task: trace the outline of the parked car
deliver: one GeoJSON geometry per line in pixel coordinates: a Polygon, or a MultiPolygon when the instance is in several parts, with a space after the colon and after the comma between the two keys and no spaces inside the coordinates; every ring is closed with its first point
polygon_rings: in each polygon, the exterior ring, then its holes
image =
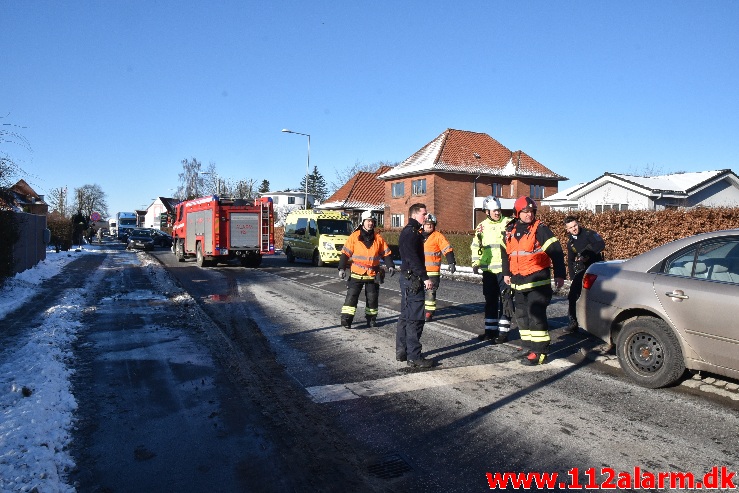
{"type": "Polygon", "coordinates": [[[173,242],[173,238],[167,233],[160,230],[154,229],[150,229],[151,234],[154,241],[155,246],[158,246],[168,248],[172,246],[173,242]]]}
{"type": "Polygon", "coordinates": [[[154,239],[151,234],[151,232],[147,229],[135,228],[128,234],[126,248],[128,250],[136,249],[147,250],[153,250],[155,245],[154,239]]]}
{"type": "Polygon", "coordinates": [[[641,385],[650,388],[658,388],[677,382],[687,369],[705,371],[733,378],[739,378],[739,257],[739,229],[705,233],[674,241],[628,260],[601,262],[589,267],[584,277],[582,294],[577,303],[577,318],[586,331],[609,343],[614,343],[620,364],[626,374],[641,385]]]}

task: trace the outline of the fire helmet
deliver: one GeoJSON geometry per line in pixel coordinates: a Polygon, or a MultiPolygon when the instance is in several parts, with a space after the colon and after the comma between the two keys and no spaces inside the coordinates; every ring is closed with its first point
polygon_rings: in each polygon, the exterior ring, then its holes
{"type": "Polygon", "coordinates": [[[516,217],[518,217],[521,211],[528,208],[537,211],[537,206],[534,200],[527,196],[522,196],[517,199],[514,204],[514,209],[516,217]]]}
{"type": "Polygon", "coordinates": [[[499,199],[491,195],[489,195],[483,200],[483,204],[482,209],[485,210],[502,210],[501,204],[499,199]]]}
{"type": "Polygon", "coordinates": [[[437,224],[437,220],[436,216],[431,213],[428,213],[424,222],[425,223],[433,224],[434,226],[437,224]]]}
{"type": "Polygon", "coordinates": [[[372,212],[368,210],[366,211],[364,211],[361,215],[361,220],[362,224],[365,220],[369,219],[375,221],[374,217],[372,216],[372,212]]]}

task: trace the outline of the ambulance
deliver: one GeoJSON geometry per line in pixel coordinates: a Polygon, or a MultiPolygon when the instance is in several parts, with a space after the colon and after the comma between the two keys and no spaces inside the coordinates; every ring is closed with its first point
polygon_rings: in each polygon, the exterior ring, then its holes
{"type": "Polygon", "coordinates": [[[297,210],[289,213],[285,221],[285,228],[283,244],[283,249],[288,261],[292,264],[297,259],[310,260],[314,266],[322,266],[329,263],[338,264],[340,257],[341,250],[354,228],[349,216],[344,213],[332,211],[308,210],[297,210]]]}

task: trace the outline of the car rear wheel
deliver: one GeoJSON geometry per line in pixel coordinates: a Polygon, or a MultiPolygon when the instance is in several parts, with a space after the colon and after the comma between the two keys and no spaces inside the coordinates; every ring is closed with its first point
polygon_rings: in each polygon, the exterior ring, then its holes
{"type": "Polygon", "coordinates": [[[294,263],[295,261],[295,257],[291,249],[292,248],[288,248],[285,253],[287,258],[287,262],[290,263],[294,263]]]}
{"type": "Polygon", "coordinates": [[[678,380],[685,372],[685,365],[679,342],[674,332],[663,320],[653,317],[639,317],[626,324],[620,332],[617,341],[617,353],[620,364],[626,374],[632,379],[641,385],[648,388],[660,388],[671,384],[678,380]]]}

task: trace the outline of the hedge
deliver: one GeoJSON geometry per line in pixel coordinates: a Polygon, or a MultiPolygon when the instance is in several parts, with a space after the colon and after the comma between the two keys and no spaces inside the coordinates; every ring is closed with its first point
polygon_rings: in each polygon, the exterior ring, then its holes
{"type": "MultiPolygon", "coordinates": [[[[559,237],[563,250],[566,248],[567,238],[563,220],[570,215],[577,217],[581,226],[594,230],[602,236],[606,242],[605,259],[627,259],[674,240],[703,232],[739,228],[739,208],[718,207],[714,208],[670,209],[659,211],[609,211],[597,214],[587,211],[575,211],[565,212],[540,210],[537,217],[548,226],[559,237]]],[[[470,246],[474,230],[462,231],[440,228],[454,249],[457,265],[471,266],[471,253],[470,246]]],[[[400,229],[378,229],[390,245],[395,258],[399,259],[397,245],[400,229]]],[[[276,248],[282,248],[282,228],[276,228],[276,248]]]]}

